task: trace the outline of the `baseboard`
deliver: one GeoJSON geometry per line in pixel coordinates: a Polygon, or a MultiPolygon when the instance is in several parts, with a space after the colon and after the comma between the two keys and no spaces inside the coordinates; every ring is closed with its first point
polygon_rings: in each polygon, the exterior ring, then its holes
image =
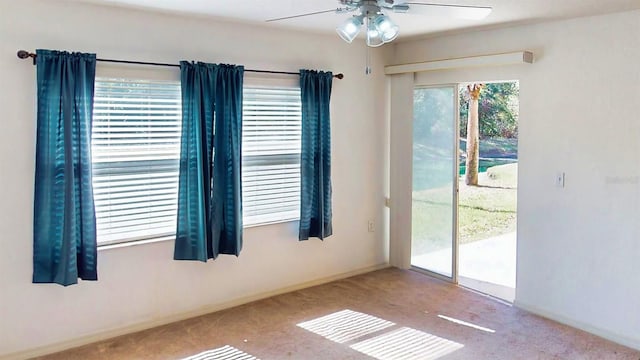
{"type": "Polygon", "coordinates": [[[631,348],[636,350],[640,350],[640,339],[636,338],[633,338],[595,327],[585,323],[545,310],[529,304],[524,303],[516,299],[513,306],[540,316],[584,331],[598,336],[611,341],[631,348]]]}
{"type": "Polygon", "coordinates": [[[295,291],[370,272],[387,268],[390,265],[385,263],[317,279],[298,284],[277,289],[236,299],[226,302],[203,307],[199,308],[195,310],[177,314],[170,315],[162,318],[99,332],[94,334],[62,342],[27,350],[4,355],[0,355],[0,360],[21,360],[58,352],[104,340],[176,322],[230,308],[278,295],[295,291]]]}

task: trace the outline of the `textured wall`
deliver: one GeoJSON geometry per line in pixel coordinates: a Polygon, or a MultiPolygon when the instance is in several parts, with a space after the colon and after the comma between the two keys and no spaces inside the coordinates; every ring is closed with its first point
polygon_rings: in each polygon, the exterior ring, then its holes
{"type": "Polygon", "coordinates": [[[415,82],[422,85],[495,80],[520,80],[518,227],[517,305],[640,349],[640,278],[636,275],[640,269],[640,220],[640,160],[640,119],[637,106],[640,95],[640,11],[440,37],[396,44],[394,64],[526,50],[535,52],[535,64],[417,73],[415,82]],[[566,188],[556,188],[554,179],[557,172],[566,172],[566,188]]]}
{"type": "MultiPolygon", "coordinates": [[[[0,77],[4,85],[0,89],[0,107],[3,113],[0,136],[0,248],[4,249],[0,259],[0,355],[51,345],[146,322],[151,322],[304,283],[386,263],[384,213],[385,103],[376,96],[385,92],[385,81],[382,69],[383,51],[374,51],[374,76],[364,77],[365,48],[359,44],[346,44],[334,35],[303,34],[223,22],[213,19],[178,16],[80,4],[71,1],[0,1],[0,77]],[[15,57],[17,49],[45,48],[95,52],[101,57],[177,63],[181,59],[243,64],[248,68],[296,71],[300,68],[331,70],[345,73],[345,80],[334,82],[332,101],[334,236],[322,241],[297,242],[296,222],[245,229],[244,248],[240,258],[223,256],[208,264],[172,261],[173,241],[99,251],[99,281],[68,287],[31,284],[33,186],[35,137],[35,67],[15,57]],[[367,232],[368,219],[376,221],[376,232],[367,232]]],[[[139,71],[128,67],[122,71],[133,72],[139,71]]]]}

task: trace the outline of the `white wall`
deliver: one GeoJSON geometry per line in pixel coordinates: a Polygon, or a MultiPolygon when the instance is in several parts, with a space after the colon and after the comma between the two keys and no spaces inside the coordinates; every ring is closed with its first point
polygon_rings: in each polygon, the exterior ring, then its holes
{"type": "Polygon", "coordinates": [[[182,17],[50,0],[0,1],[0,108],[3,114],[0,124],[0,273],[0,356],[64,342],[137,324],[146,323],[212,307],[316,280],[370,268],[386,263],[384,213],[385,170],[381,164],[385,158],[385,103],[376,96],[385,93],[385,81],[382,69],[383,52],[374,51],[374,76],[364,76],[365,47],[362,43],[346,44],[334,35],[305,34],[222,22],[212,19],[182,17]],[[334,235],[326,240],[297,241],[296,222],[245,229],[244,248],[239,258],[223,256],[207,263],[172,261],[173,241],[99,251],[99,280],[68,287],[31,284],[32,264],[32,217],[35,134],[35,68],[30,62],[16,59],[17,49],[33,50],[37,48],[95,52],[101,57],[177,63],[181,59],[243,64],[248,68],[296,71],[300,68],[321,69],[344,73],[346,79],[334,81],[332,104],[334,235]],[[368,219],[376,221],[376,233],[367,232],[368,219]]]}
{"type": "Polygon", "coordinates": [[[389,211],[389,262],[392,266],[403,269],[411,268],[412,199],[413,179],[412,173],[413,145],[413,107],[414,73],[407,73],[389,76],[390,102],[389,115],[390,119],[389,130],[389,155],[390,161],[389,172],[389,192],[391,200],[391,205],[389,211]]]}
{"type": "Polygon", "coordinates": [[[416,81],[425,84],[439,84],[471,81],[520,80],[520,107],[519,152],[517,305],[640,349],[640,230],[640,160],[640,117],[637,112],[640,94],[640,11],[434,38],[397,44],[393,64],[525,50],[533,51],[537,59],[534,64],[493,68],[454,70],[417,74],[416,81]],[[566,188],[555,188],[555,173],[566,172],[566,188]]]}

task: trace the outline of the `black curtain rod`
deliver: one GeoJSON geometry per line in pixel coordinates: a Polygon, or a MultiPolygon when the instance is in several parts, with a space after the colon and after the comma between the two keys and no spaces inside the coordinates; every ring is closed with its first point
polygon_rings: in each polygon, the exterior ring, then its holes
{"type": "MultiPolygon", "coordinates": [[[[118,63],[130,64],[143,65],[160,66],[173,67],[181,67],[177,64],[149,62],[133,61],[125,60],[103,59],[98,58],[97,61],[105,62],[118,63]]],[[[273,71],[267,70],[263,70],[245,69],[244,72],[249,72],[271,74],[298,75],[300,74],[296,72],[273,71]]],[[[35,66],[36,59],[37,55],[24,50],[20,50],[16,53],[18,58],[23,59],[32,58],[35,66]]],[[[344,77],[343,73],[338,73],[333,76],[338,79],[343,79],[344,77]]]]}

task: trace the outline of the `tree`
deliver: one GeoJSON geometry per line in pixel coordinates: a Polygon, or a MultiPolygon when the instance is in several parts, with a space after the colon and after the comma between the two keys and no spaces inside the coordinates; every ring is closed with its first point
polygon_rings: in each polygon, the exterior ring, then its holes
{"type": "Polygon", "coordinates": [[[478,113],[479,101],[481,91],[484,86],[483,84],[470,84],[466,86],[470,100],[469,99],[469,105],[467,127],[467,141],[466,148],[467,152],[465,178],[465,183],[468,185],[478,185],[479,157],[479,117],[478,113]]]}
{"type": "MultiPolygon", "coordinates": [[[[518,131],[518,106],[519,86],[518,82],[505,82],[501,83],[493,83],[485,84],[479,104],[479,132],[480,139],[493,138],[497,137],[504,138],[516,138],[518,131]]],[[[461,87],[460,92],[460,137],[465,138],[467,134],[466,132],[469,104],[470,99],[466,88],[461,87]]]]}

